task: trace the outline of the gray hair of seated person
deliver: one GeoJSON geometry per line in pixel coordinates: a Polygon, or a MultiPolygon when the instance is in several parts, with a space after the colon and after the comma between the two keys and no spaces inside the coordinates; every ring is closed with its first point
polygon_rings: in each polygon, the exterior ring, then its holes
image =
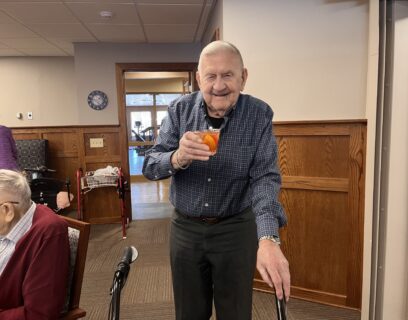
{"type": "Polygon", "coordinates": [[[31,191],[28,183],[26,177],[22,174],[18,172],[4,169],[0,169],[0,193],[6,193],[12,196],[12,198],[3,200],[8,201],[15,201],[20,203],[16,206],[20,208],[26,208],[30,205],[31,197],[31,191]]]}
{"type": "Polygon", "coordinates": [[[202,57],[207,56],[215,55],[223,51],[229,52],[238,57],[239,60],[241,65],[241,68],[244,68],[244,65],[242,56],[239,50],[236,46],[229,42],[221,40],[217,40],[210,43],[206,46],[204,48],[201,52],[199,60],[198,69],[199,70],[200,70],[200,66],[202,62],[202,57]]]}

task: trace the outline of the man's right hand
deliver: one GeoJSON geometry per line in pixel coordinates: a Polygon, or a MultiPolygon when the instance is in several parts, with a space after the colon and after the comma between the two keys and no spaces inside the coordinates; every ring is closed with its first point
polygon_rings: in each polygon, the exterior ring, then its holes
{"type": "Polygon", "coordinates": [[[202,143],[200,136],[190,131],[185,132],[180,141],[178,150],[174,153],[171,160],[173,167],[177,169],[181,166],[187,166],[194,160],[208,161],[212,154],[209,150],[208,146],[202,143]]]}

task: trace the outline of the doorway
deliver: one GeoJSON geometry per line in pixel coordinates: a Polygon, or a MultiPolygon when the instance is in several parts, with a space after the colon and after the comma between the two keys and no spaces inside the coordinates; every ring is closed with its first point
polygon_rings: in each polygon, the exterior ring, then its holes
{"type": "Polygon", "coordinates": [[[192,92],[198,87],[195,81],[196,63],[171,63],[155,64],[117,64],[117,76],[120,131],[122,163],[127,167],[126,174],[131,190],[127,208],[132,208],[132,219],[143,219],[162,218],[168,216],[171,206],[168,199],[170,180],[152,181],[146,179],[142,174],[142,167],[146,151],[152,147],[160,131],[161,122],[167,114],[167,108],[172,101],[185,94],[192,92]]]}

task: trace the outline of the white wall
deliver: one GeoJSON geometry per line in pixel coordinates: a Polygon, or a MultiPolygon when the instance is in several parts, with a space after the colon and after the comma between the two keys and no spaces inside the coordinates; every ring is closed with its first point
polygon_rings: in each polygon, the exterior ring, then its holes
{"type": "Polygon", "coordinates": [[[75,45],[75,74],[76,78],[79,121],[79,125],[97,125],[118,124],[118,116],[116,84],[115,63],[141,62],[198,62],[198,58],[201,47],[200,44],[142,44],[138,45],[130,44],[79,43],[75,45]],[[101,111],[95,111],[88,107],[87,102],[87,97],[90,92],[95,89],[103,91],[108,95],[109,103],[107,108],[101,111]]]}
{"type": "Polygon", "coordinates": [[[18,57],[2,58],[0,60],[0,123],[9,127],[56,126],[77,124],[78,118],[76,87],[74,73],[74,59],[71,57],[36,57],[32,58],[18,57]],[[27,112],[33,112],[33,120],[27,120],[27,112]],[[16,117],[17,112],[23,113],[23,119],[19,121],[16,117]]]}
{"type": "Polygon", "coordinates": [[[408,274],[407,270],[408,254],[408,132],[408,32],[408,3],[398,0],[395,8],[396,18],[395,28],[394,67],[392,102],[390,155],[387,216],[386,235],[386,249],[384,272],[384,286],[383,319],[408,320],[407,304],[408,296],[408,274]]]}
{"type": "Polygon", "coordinates": [[[197,62],[201,46],[200,44],[159,44],[145,45],[82,43],[75,45],[75,57],[28,57],[0,58],[0,124],[13,127],[61,126],[70,125],[101,125],[118,124],[118,118],[116,84],[115,63],[148,62],[197,62]],[[104,111],[95,111],[88,107],[87,98],[89,92],[96,89],[101,90],[108,94],[109,105],[104,111]],[[22,121],[16,118],[16,112],[22,112],[24,116],[22,121]],[[33,120],[27,120],[27,111],[33,112],[33,120]]]}
{"type": "Polygon", "coordinates": [[[249,72],[248,84],[245,91],[258,97],[269,103],[275,111],[275,120],[293,120],[360,119],[365,117],[368,27],[368,1],[282,0],[223,0],[223,39],[234,43],[240,49],[249,72]]]}

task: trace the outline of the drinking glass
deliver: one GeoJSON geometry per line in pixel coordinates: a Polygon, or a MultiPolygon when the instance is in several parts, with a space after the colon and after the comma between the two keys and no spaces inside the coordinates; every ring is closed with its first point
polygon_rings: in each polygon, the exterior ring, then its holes
{"type": "Polygon", "coordinates": [[[198,133],[202,140],[204,144],[206,144],[209,148],[211,152],[215,155],[217,151],[219,138],[220,134],[220,130],[218,129],[207,129],[209,130],[198,131],[198,133]]]}

